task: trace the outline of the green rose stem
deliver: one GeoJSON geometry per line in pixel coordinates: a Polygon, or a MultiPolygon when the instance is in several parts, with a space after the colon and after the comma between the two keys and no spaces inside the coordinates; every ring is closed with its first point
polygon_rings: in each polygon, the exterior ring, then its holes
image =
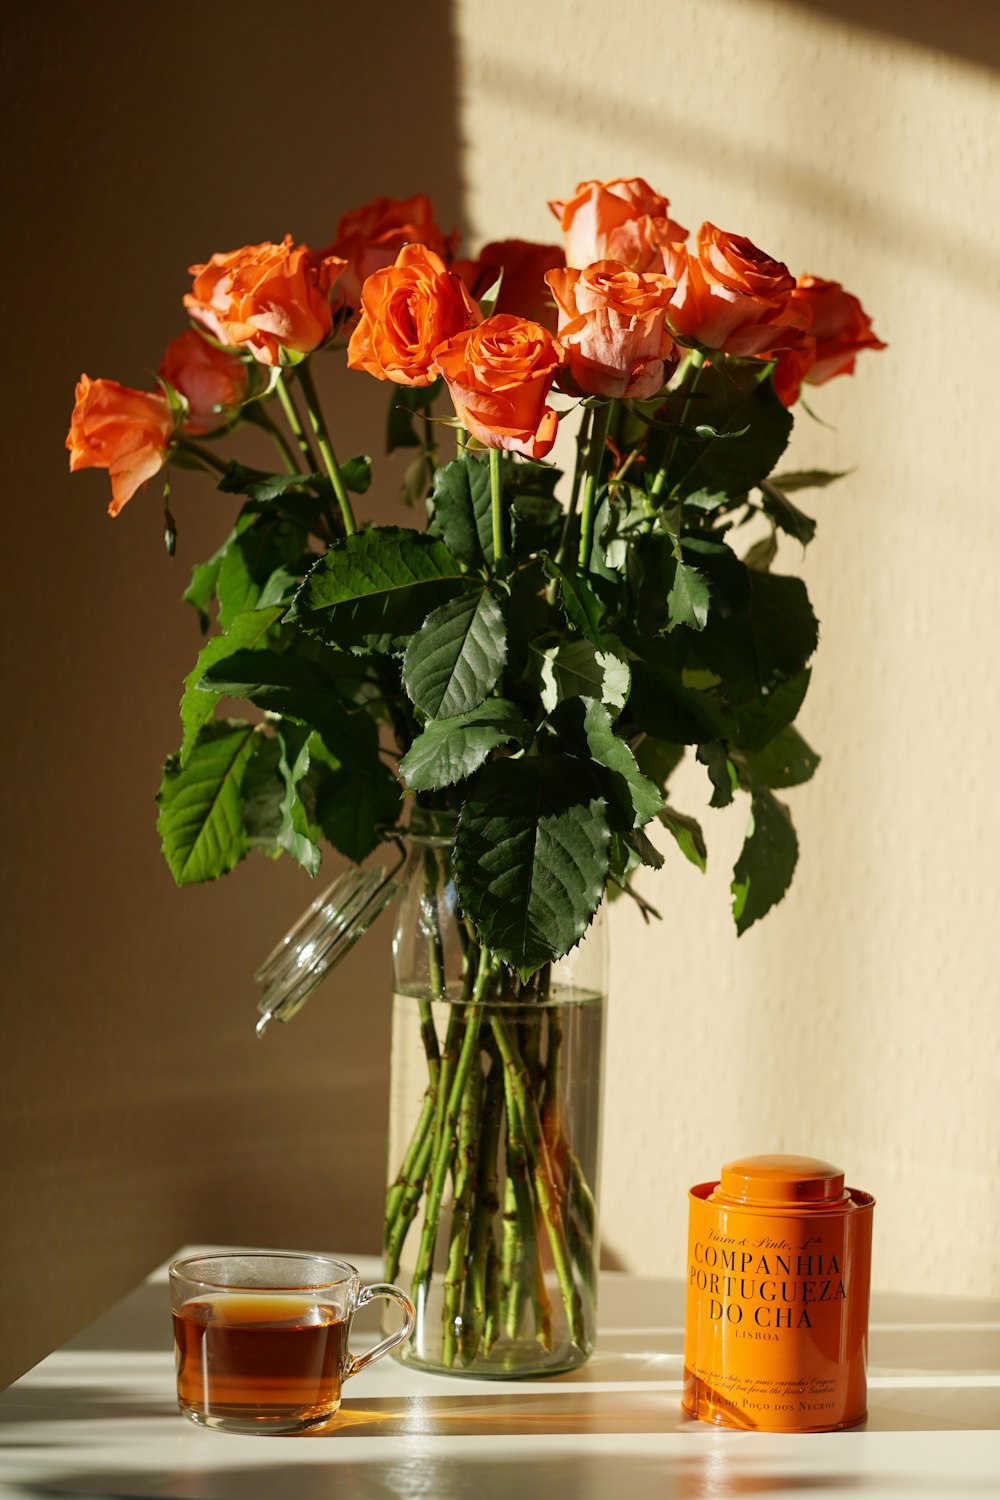
{"type": "Polygon", "coordinates": [[[509,1070],[503,1067],[507,1127],[506,1168],[500,1254],[500,1280],[503,1331],[510,1340],[517,1340],[530,1282],[534,1285],[533,1266],[537,1254],[536,1217],[521,1116],[509,1070]]]}
{"type": "Polygon", "coordinates": [[[306,463],[308,472],[315,474],[318,470],[318,463],[287,381],[285,370],[280,370],[276,378],[275,389],[285,417],[306,463]]]}
{"type": "MultiPolygon", "coordinates": [[[[593,414],[591,409],[584,407],[582,419],[578,430],[573,482],[568,506],[565,516],[555,559],[557,566],[562,566],[568,547],[571,529],[576,515],[580,489],[584,473],[588,439],[592,429],[593,414]]],[[[554,602],[555,589],[554,582],[550,587],[550,603],[554,602]]]]}
{"type": "Polygon", "coordinates": [[[241,409],[246,421],[259,427],[267,433],[275,445],[288,473],[302,473],[302,467],[287,439],[262,402],[251,402],[241,409]]]}
{"type": "Polygon", "coordinates": [[[304,361],[296,367],[310,419],[325,466],[337,499],[346,535],[351,536],[357,529],[350,501],[322,412],[308,363],[304,361]]]}
{"type": "Polygon", "coordinates": [[[490,1254],[496,1255],[492,1224],[500,1207],[497,1156],[504,1098],[502,1065],[491,1035],[488,1044],[489,1071],[485,1080],[481,1117],[476,1174],[476,1196],[469,1251],[469,1261],[459,1345],[463,1365],[468,1366],[475,1357],[486,1330],[489,1299],[490,1254]]]}
{"type": "Polygon", "coordinates": [[[178,444],[179,450],[193,457],[213,471],[221,475],[225,475],[229,466],[219,459],[209,450],[202,445],[189,438],[185,437],[180,440],[178,444]]]}
{"type": "Polygon", "coordinates": [[[587,473],[581,517],[581,531],[578,558],[578,574],[585,575],[589,570],[595,515],[595,502],[613,409],[617,403],[610,401],[595,411],[588,454],[587,473]]]}
{"type": "MultiPolygon", "coordinates": [[[[450,1006],[443,1052],[439,1050],[428,1003],[421,1000],[421,1034],[427,1059],[430,1085],[425,1092],[420,1114],[399,1174],[388,1190],[386,1200],[384,1239],[387,1280],[393,1280],[398,1272],[402,1251],[410,1226],[419,1208],[425,1187],[433,1149],[442,1129],[455,1057],[461,1042],[464,1025],[463,1008],[458,1005],[450,1006]]],[[[434,949],[438,972],[443,975],[443,951],[434,949]]],[[[466,1000],[471,995],[473,986],[470,967],[466,980],[466,1000]]],[[[429,882],[431,876],[430,865],[425,863],[425,876],[429,882]]],[[[429,962],[432,975],[434,970],[429,946],[429,962]]],[[[427,853],[433,860],[433,850],[427,853]]]]}
{"type": "Polygon", "coordinates": [[[479,1134],[484,1076],[475,1058],[463,1091],[458,1124],[457,1163],[455,1174],[454,1201],[451,1214],[450,1238],[444,1282],[442,1360],[449,1367],[454,1364],[462,1324],[461,1310],[465,1288],[466,1266],[471,1231],[477,1159],[477,1138],[479,1134]]]}
{"type": "Polygon", "coordinates": [[[493,549],[495,566],[503,561],[505,554],[503,512],[503,451],[498,448],[490,448],[489,453],[489,463],[493,549]]]}
{"type": "Polygon", "coordinates": [[[486,1271],[486,1312],[483,1333],[483,1344],[485,1355],[489,1357],[498,1340],[502,1328],[500,1298],[499,1260],[494,1239],[490,1234],[487,1250],[486,1271]]]}
{"type": "MultiPolygon", "coordinates": [[[[688,351],[683,364],[676,394],[686,393],[687,398],[681,413],[680,422],[681,427],[686,424],[691,402],[691,398],[696,391],[704,364],[704,355],[702,351],[693,349],[688,351]],[[686,384],[689,374],[693,371],[689,384],[686,384]]],[[[649,499],[656,504],[662,494],[675,456],[680,435],[674,434],[662,464],[656,473],[649,491],[649,499]]]]}
{"type": "Polygon", "coordinates": [[[541,1127],[526,1068],[519,1054],[508,1023],[495,1018],[493,1029],[518,1110],[525,1137],[526,1152],[533,1163],[535,1185],[538,1195],[541,1213],[547,1234],[572,1341],[581,1349],[586,1345],[581,1298],[573,1278],[570,1255],[565,1234],[559,1190],[550,1155],[541,1127]]]}
{"type": "Polygon", "coordinates": [[[422,1305],[431,1274],[444,1188],[455,1150],[455,1126],[478,1047],[480,1024],[479,1011],[492,970],[492,958],[485,946],[480,953],[479,963],[470,1003],[467,1007],[461,1047],[452,1078],[447,1045],[442,1057],[430,1177],[425,1199],[425,1214],[417,1261],[412,1281],[411,1296],[415,1304],[422,1305]]]}

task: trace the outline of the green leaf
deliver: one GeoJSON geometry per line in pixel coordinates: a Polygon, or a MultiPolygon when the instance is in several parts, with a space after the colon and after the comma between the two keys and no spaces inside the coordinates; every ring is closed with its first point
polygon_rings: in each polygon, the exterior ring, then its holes
{"type": "Polygon", "coordinates": [[[811,749],[794,725],[789,725],[760,750],[741,752],[740,759],[745,765],[751,781],[772,788],[785,788],[805,783],[811,778],[820,762],[820,756],[811,749]]]}
{"type": "Polygon", "coordinates": [[[698,691],[685,685],[682,672],[675,665],[667,643],[652,643],[646,648],[644,660],[633,661],[631,684],[628,706],[629,715],[641,729],[658,740],[679,744],[697,744],[707,740],[728,738],[735,734],[737,726],[736,718],[718,694],[708,691],[698,691]]]}
{"type": "Polygon", "coordinates": [[[707,867],[707,849],[701,828],[696,820],[666,805],[658,814],[659,819],[665,828],[671,833],[684,856],[704,873],[707,867]]]}
{"type": "Polygon", "coordinates": [[[191,581],[181,597],[198,611],[202,630],[206,634],[210,624],[208,612],[212,600],[215,596],[218,577],[228,548],[239,534],[254,522],[253,514],[243,513],[239,518],[226,540],[206,562],[193,565],[191,581]]]}
{"type": "Polygon", "coordinates": [[[307,815],[298,791],[298,784],[307,773],[310,765],[309,743],[311,731],[306,727],[295,725],[283,725],[278,728],[276,737],[281,750],[277,768],[283,787],[283,793],[279,805],[280,821],[276,840],[314,879],[319,870],[322,856],[319,849],[309,836],[307,815]]]}
{"type": "Polygon", "coordinates": [[[503,758],[486,765],[471,784],[458,822],[453,863],[462,909],[473,919],[487,946],[527,978],[543,964],[561,957],[581,939],[600,903],[609,871],[610,837],[605,804],[586,765],[573,756],[531,756],[520,759],[503,758]]]}
{"type": "Polygon", "coordinates": [[[339,465],[342,478],[346,488],[353,493],[364,494],[369,490],[372,480],[372,460],[370,455],[357,455],[346,460],[339,465]]]}
{"type": "Polygon", "coordinates": [[[386,438],[386,452],[391,453],[400,447],[419,447],[424,445],[424,436],[418,432],[414,422],[414,415],[429,413],[442,384],[438,380],[425,387],[408,387],[392,385],[390,391],[386,438]]]}
{"type": "Polygon", "coordinates": [[[494,597],[485,591],[479,594],[461,595],[431,612],[417,633],[410,640],[403,659],[403,683],[413,703],[430,717],[450,718],[467,712],[486,700],[499,679],[506,659],[507,645],[503,612],[494,597]]]}
{"type": "Polygon", "coordinates": [[[731,739],[744,752],[764,749],[778,733],[792,723],[801,708],[810,681],[811,671],[807,669],[795,677],[779,685],[766,696],[755,696],[734,705],[738,726],[731,739]]]}
{"type": "Polygon", "coordinates": [[[437,790],[465,779],[480,767],[492,750],[513,740],[524,743],[530,737],[531,729],[514,704],[502,699],[490,699],[473,710],[450,719],[438,719],[428,722],[399,764],[399,771],[410,791],[437,790]]]}
{"type": "Polygon", "coordinates": [[[735,867],[732,885],[734,920],[739,935],[780,901],[791,883],[798,857],[798,843],[788,810],[766,789],[760,788],[754,793],[745,842],[735,867]]]}
{"type": "Polygon", "coordinates": [[[318,785],[316,810],[317,820],[324,835],[343,855],[355,862],[361,862],[381,841],[384,830],[394,824],[398,815],[400,796],[399,784],[388,766],[376,759],[365,773],[343,766],[323,778],[318,785]]]}
{"type": "Polygon", "coordinates": [[[367,528],[332,546],[307,576],[287,618],[327,643],[342,648],[385,651],[419,628],[427,614],[467,587],[457,561],[441,540],[427,534],[402,528],[367,528]]]}
{"type": "Polygon", "coordinates": [[[470,456],[466,456],[437,469],[428,503],[428,532],[443,539],[453,555],[468,567],[478,569],[492,566],[494,561],[489,470],[487,465],[470,456]]]}
{"type": "Polygon", "coordinates": [[[684,758],[685,748],[682,744],[666,742],[645,734],[634,748],[635,758],[640,770],[657,785],[661,792],[665,792],[668,781],[684,758]]]}
{"type": "Polygon", "coordinates": [[[665,863],[664,857],[642,829],[637,828],[626,832],[622,837],[628,848],[634,853],[637,863],[656,870],[661,869],[665,863]]]}
{"type": "Polygon", "coordinates": [[[283,584],[289,567],[296,569],[303,567],[304,531],[299,527],[283,521],[276,521],[265,515],[239,534],[227,548],[223,557],[216,582],[216,591],[219,601],[218,624],[224,629],[228,629],[237,615],[258,607],[263,593],[274,572],[281,570],[283,584]]]}
{"type": "Polygon", "coordinates": [[[773,476],[773,484],[786,494],[808,488],[820,488],[825,487],[850,474],[853,470],[839,471],[808,470],[783,473],[773,476]]]}
{"type": "Polygon", "coordinates": [[[814,538],[817,522],[797,508],[783,491],[772,480],[766,480],[761,483],[760,489],[763,499],[763,508],[775,525],[805,546],[814,538]]]}
{"type": "Polygon", "coordinates": [[[160,810],[157,825],[167,862],[178,885],[211,880],[228,871],[247,854],[249,846],[243,820],[242,780],[254,747],[255,726],[238,721],[222,720],[203,728],[183,768],[177,755],[168,759],[157,801],[160,810]]]}
{"type": "Polygon", "coordinates": [[[240,650],[252,652],[265,641],[283,613],[282,606],[268,609],[249,611],[236,617],[225,634],[215,636],[209,640],[199,653],[195,666],[185,677],[179,712],[184,730],[179,763],[185,765],[202,727],[213,719],[217,700],[223,689],[212,687],[211,691],[200,691],[198,685],[213,666],[240,650]]]}
{"type": "Polygon", "coordinates": [[[707,623],[709,608],[709,586],[704,576],[695,568],[681,561],[677,561],[672,585],[667,596],[668,630],[684,625],[695,631],[702,631],[707,623]]]}
{"type": "Polygon", "coordinates": [[[704,429],[714,429],[720,436],[678,437],[671,463],[671,491],[684,495],[701,491],[738,498],[765,479],[785,450],[793,423],[792,415],[777,398],[766,366],[750,360],[745,363],[727,361],[722,365],[704,365],[699,375],[697,391],[699,425],[704,429]]]}
{"type": "MultiPolygon", "coordinates": [[[[548,494],[515,494],[510,506],[512,547],[516,556],[524,556],[542,551],[556,545],[563,521],[563,512],[559,502],[548,494]]],[[[533,465],[523,465],[521,470],[537,468],[533,465]]]]}
{"type": "Polygon", "coordinates": [[[318,474],[273,474],[230,461],[225,473],[216,485],[220,492],[246,495],[253,500],[266,504],[291,492],[329,487],[329,480],[318,474]]]}
{"type": "Polygon", "coordinates": [[[696,756],[697,761],[705,766],[714,789],[709,805],[714,808],[721,808],[730,804],[739,785],[736,768],[729,758],[726,747],[723,743],[715,741],[700,744],[697,749],[696,756]]]}
{"type": "Polygon", "coordinates": [[[776,528],[772,525],[766,536],[753,544],[747,552],[743,560],[746,568],[765,571],[769,570],[777,555],[778,546],[776,528]]]}
{"type": "Polygon", "coordinates": [[[604,704],[598,701],[590,701],[587,706],[584,721],[587,743],[593,760],[612,772],[618,789],[615,800],[626,803],[627,811],[627,827],[639,828],[657,814],[663,805],[663,800],[655,783],[642,774],[629,747],[614,731],[610,714],[604,704]]]}
{"type": "Polygon", "coordinates": [[[242,780],[243,813],[244,828],[251,848],[273,858],[279,857],[283,851],[277,839],[282,823],[281,803],[286,789],[278,771],[281,748],[276,736],[260,732],[255,738],[253,750],[242,780]]]}
{"type": "Polygon", "coordinates": [[[559,702],[572,697],[594,698],[603,702],[618,715],[629,694],[630,673],[628,663],[612,649],[599,650],[588,640],[570,642],[543,650],[534,648],[540,658],[541,684],[540,697],[546,712],[551,713],[559,702]]]}
{"type": "Polygon", "coordinates": [[[750,586],[750,618],[761,686],[766,693],[782,682],[799,675],[818,645],[818,623],[812,610],[805,584],[800,578],[754,571],[748,575],[750,586]]]}
{"type": "Polygon", "coordinates": [[[594,645],[599,647],[603,644],[601,626],[605,608],[589,583],[578,575],[566,572],[549,556],[542,559],[545,570],[549,577],[558,581],[561,602],[567,621],[594,645]]]}

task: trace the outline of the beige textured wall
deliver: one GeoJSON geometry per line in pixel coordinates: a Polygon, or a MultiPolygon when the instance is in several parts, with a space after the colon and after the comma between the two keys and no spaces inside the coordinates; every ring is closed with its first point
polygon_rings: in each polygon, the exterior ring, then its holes
{"type": "MultiPolygon", "coordinates": [[[[995,576],[1000,556],[996,462],[1000,112],[999,74],[879,31],[860,31],[805,7],[752,0],[630,0],[613,14],[595,0],[549,6],[507,0],[500,42],[494,5],[462,0],[458,8],[468,215],[481,237],[555,238],[545,202],[585,178],[640,174],[670,197],[675,216],[694,229],[703,218],[745,234],[796,269],[838,279],[861,296],[890,350],[861,360],[858,375],[815,392],[814,406],[835,432],[800,417],[789,464],[858,470],[814,501],[820,531],[803,569],[822,624],[822,644],[801,726],[824,760],[813,784],[788,794],[801,841],[800,867],[787,902],[737,943],[728,914],[728,876],[742,836],[744,812],[709,812],[702,773],[681,777],[675,801],[704,817],[711,846],[707,878],[676,856],[642,887],[666,919],[650,931],[627,904],[614,911],[604,1204],[605,1242],[631,1268],[681,1272],[688,1185],[713,1176],[724,1159],[758,1150],[800,1151],[834,1159],[879,1199],[874,1276],[883,1288],[1000,1293],[997,1175],[1000,1164],[1000,1012],[998,1008],[1000,818],[992,738],[1000,729],[995,576]]],[[[867,22],[976,43],[980,59],[998,61],[996,7],[955,5],[952,27],[928,6],[851,5],[867,22]]],[[[802,549],[784,542],[779,565],[799,570],[802,549]]]]}
{"type": "MultiPolygon", "coordinates": [[[[377,37],[364,14],[320,0],[303,0],[280,15],[264,0],[213,0],[213,5],[40,1],[6,16],[2,37],[4,196],[11,256],[3,409],[3,962],[0,1049],[0,1386],[47,1352],[184,1242],[209,1241],[378,1250],[384,1177],[389,1028],[388,922],[296,1023],[255,1041],[253,969],[317,890],[300,869],[255,858],[212,887],[176,890],[159,852],[153,801],[163,757],[179,743],[177,700],[200,643],[195,614],[179,601],[192,564],[219,546],[238,508],[195,475],[178,476],[171,497],[180,532],[177,558],[166,558],[156,485],[111,522],[106,475],[68,475],[64,441],[79,371],[146,386],[166,344],[184,325],[185,266],[213,251],[290,232],[317,245],[328,242],[341,213],[378,193],[432,192],[448,226],[460,217],[454,122],[454,63],[448,0],[391,1],[377,37]],[[415,132],[409,91],[389,92],[371,108],[373,76],[406,78],[418,62],[426,96],[415,132]]],[[[380,451],[385,409],[360,380],[323,368],[330,411],[359,448],[380,451]]],[[[393,480],[369,500],[383,521],[395,510],[393,480]]]]}

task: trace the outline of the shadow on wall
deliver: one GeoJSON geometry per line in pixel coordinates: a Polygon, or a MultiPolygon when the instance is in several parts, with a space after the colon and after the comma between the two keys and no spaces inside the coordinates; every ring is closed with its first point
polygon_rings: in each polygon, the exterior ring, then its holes
{"type": "Polygon", "coordinates": [[[985,68],[1000,69],[1000,11],[993,0],[953,0],[952,4],[942,5],[939,0],[784,0],[790,7],[813,12],[845,25],[890,36],[963,59],[985,68]]]}
{"type": "MultiPolygon", "coordinates": [[[[20,246],[17,303],[31,317],[20,333],[15,388],[5,400],[6,489],[27,501],[7,512],[6,701],[18,719],[11,729],[4,881],[10,982],[3,1022],[3,1285],[12,1290],[28,1254],[45,1299],[0,1307],[0,1386],[46,1352],[183,1242],[214,1240],[376,1250],[384,1173],[389,1016],[388,917],[293,1024],[255,1042],[253,969],[317,890],[299,870],[254,857],[213,887],[177,891],[159,855],[153,800],[163,759],[179,742],[176,700],[200,644],[196,615],[179,601],[191,567],[222,542],[236,510],[200,476],[178,475],[170,502],[179,526],[178,557],[165,557],[161,500],[155,484],[110,522],[105,474],[68,476],[63,442],[79,371],[148,388],[166,343],[184,327],[185,268],[215,251],[290,233],[316,246],[329,242],[341,213],[379,194],[431,193],[446,228],[461,221],[454,48],[447,0],[393,6],[389,17],[314,0],[281,10],[257,0],[168,8],[110,0],[96,6],[19,8],[6,25],[3,44],[7,206],[20,246]]],[[[371,381],[326,367],[320,376],[334,425],[353,450],[381,451],[387,398],[371,381]]],[[[393,487],[367,497],[366,516],[398,515],[393,487]]]]}

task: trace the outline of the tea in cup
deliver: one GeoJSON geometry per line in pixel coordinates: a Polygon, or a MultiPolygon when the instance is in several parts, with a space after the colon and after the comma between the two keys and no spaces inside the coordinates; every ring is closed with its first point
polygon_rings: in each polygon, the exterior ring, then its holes
{"type": "Polygon", "coordinates": [[[178,1401],[181,1411],[197,1424],[235,1433],[296,1434],[325,1424],[339,1410],[343,1382],[405,1340],[413,1329],[414,1308],[400,1288],[387,1284],[364,1285],[351,1264],[323,1256],[271,1251],[186,1257],[173,1263],[169,1271],[176,1351],[178,1401]],[[379,1296],[396,1301],[405,1314],[400,1328],[362,1356],[351,1356],[347,1345],[354,1311],[379,1296]]]}

